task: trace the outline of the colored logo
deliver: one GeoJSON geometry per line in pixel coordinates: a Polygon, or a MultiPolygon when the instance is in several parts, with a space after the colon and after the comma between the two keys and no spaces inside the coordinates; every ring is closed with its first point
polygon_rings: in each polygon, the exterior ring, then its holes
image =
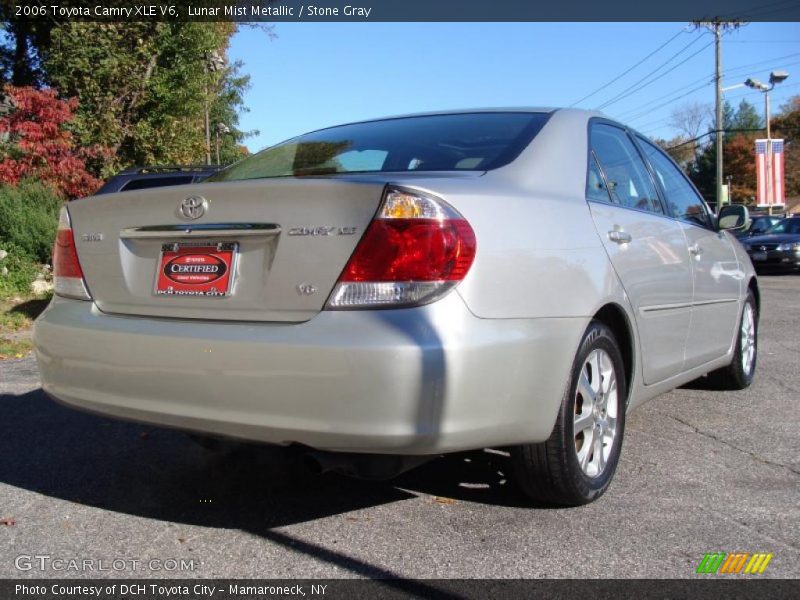
{"type": "Polygon", "coordinates": [[[696,573],[701,574],[762,574],[773,557],[773,553],[745,553],[747,552],[733,553],[717,552],[715,553],[706,553],[697,568],[696,573]]]}

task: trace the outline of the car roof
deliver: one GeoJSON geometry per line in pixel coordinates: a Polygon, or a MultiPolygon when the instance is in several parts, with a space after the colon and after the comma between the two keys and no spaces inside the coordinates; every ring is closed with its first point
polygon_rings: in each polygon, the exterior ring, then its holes
{"type": "MultiPolygon", "coordinates": [[[[434,116],[467,114],[484,113],[543,113],[551,115],[557,112],[565,116],[587,120],[592,117],[597,117],[616,122],[599,111],[586,109],[533,106],[519,106],[517,107],[489,107],[454,109],[449,109],[392,115],[335,124],[300,133],[287,139],[261,149],[265,150],[273,146],[288,142],[303,136],[327,130],[350,125],[364,124],[397,119],[434,116]]],[[[633,130],[621,123],[619,124],[633,130]]]]}

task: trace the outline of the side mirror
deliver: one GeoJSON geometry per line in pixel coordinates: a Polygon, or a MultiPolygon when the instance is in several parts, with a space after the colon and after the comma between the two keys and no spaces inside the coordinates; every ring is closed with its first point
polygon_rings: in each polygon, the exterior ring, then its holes
{"type": "Polygon", "coordinates": [[[720,211],[718,219],[719,229],[733,231],[745,231],[750,224],[749,211],[744,205],[725,205],[720,211]]]}

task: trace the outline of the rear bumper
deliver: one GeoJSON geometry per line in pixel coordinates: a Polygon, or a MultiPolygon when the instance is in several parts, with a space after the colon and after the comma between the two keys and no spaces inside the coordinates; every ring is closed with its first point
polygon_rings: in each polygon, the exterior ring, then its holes
{"type": "Polygon", "coordinates": [[[35,324],[34,338],[44,391],[64,403],[96,413],[155,424],[277,444],[299,443],[323,450],[376,453],[427,454],[543,440],[550,435],[577,344],[589,319],[479,319],[470,313],[456,292],[442,300],[422,308],[378,311],[329,311],[301,324],[225,323],[118,316],[101,313],[93,303],[56,298],[35,324]]]}

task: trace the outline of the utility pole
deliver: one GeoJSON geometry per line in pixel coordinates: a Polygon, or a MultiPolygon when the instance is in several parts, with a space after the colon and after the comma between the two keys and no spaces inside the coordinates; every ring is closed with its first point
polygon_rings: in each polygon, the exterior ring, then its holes
{"type": "Polygon", "coordinates": [[[723,128],[722,81],[721,42],[721,26],[720,22],[716,22],[714,26],[715,44],[715,125],[716,167],[716,214],[719,215],[722,207],[723,189],[723,137],[722,132],[723,128]]]}
{"type": "Polygon", "coordinates": [[[723,133],[724,129],[723,116],[722,81],[723,76],[722,67],[722,56],[721,37],[727,29],[737,29],[743,23],[736,21],[725,21],[717,19],[711,21],[694,21],[695,28],[703,27],[710,31],[715,37],[715,128],[716,172],[716,214],[718,215],[722,206],[724,169],[723,168],[723,133]]]}
{"type": "Polygon", "coordinates": [[[205,134],[204,138],[205,144],[205,165],[211,165],[211,142],[210,119],[210,98],[209,77],[213,77],[215,89],[218,85],[219,73],[225,68],[226,64],[225,58],[216,51],[203,53],[204,69],[206,75],[204,85],[204,124],[205,134]]]}

